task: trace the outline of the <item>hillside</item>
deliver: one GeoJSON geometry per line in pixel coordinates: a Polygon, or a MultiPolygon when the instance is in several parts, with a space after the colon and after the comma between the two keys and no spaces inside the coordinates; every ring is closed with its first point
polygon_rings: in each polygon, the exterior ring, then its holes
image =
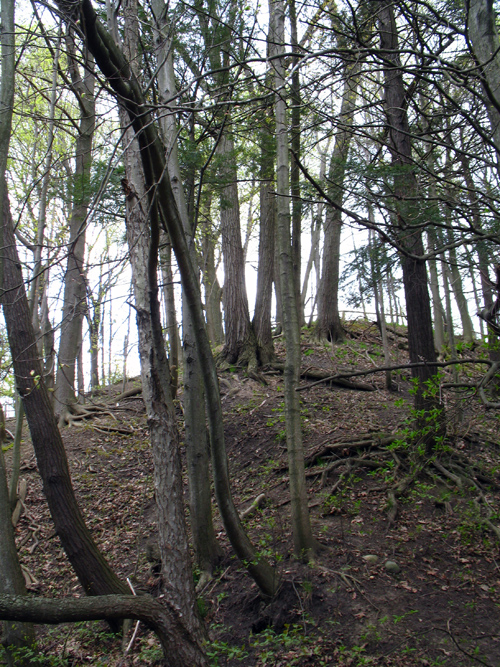
{"type": "MultiPolygon", "coordinates": [[[[253,541],[277,567],[282,583],[278,597],[269,603],[262,601],[254,584],[233,556],[217,516],[218,535],[225,555],[215,578],[199,591],[199,608],[209,630],[212,665],[274,666],[311,665],[451,665],[500,665],[500,562],[495,527],[500,525],[500,432],[498,411],[486,410],[472,390],[447,390],[443,395],[449,433],[436,460],[418,454],[418,434],[412,433],[409,370],[403,369],[394,374],[397,392],[384,389],[384,373],[357,378],[357,388],[321,383],[309,388],[310,379],[303,379],[302,412],[310,507],[315,535],[324,547],[314,564],[305,565],[292,558],[283,409],[283,379],[278,369],[264,371],[265,384],[245,376],[241,369],[231,368],[219,374],[235,503],[242,512],[261,494],[266,494],[259,508],[245,521],[253,541]]],[[[93,399],[107,405],[101,416],[63,431],[77,497],[100,547],[121,577],[129,577],[137,588],[157,595],[160,574],[155,562],[155,504],[144,407],[140,394],[115,402],[123,387],[117,384],[93,399]]],[[[81,591],[56,537],[41,490],[35,460],[26,433],[21,474],[27,481],[27,495],[17,529],[17,542],[30,591],[47,596],[77,595],[81,591]]],[[[141,627],[127,656],[102,622],[38,629],[46,665],[160,665],[161,652],[154,636],[141,627]]],[[[332,375],[371,369],[384,363],[377,327],[366,323],[350,323],[347,343],[335,347],[318,345],[304,332],[302,368],[306,377],[323,370],[332,375]]],[[[392,364],[407,364],[404,331],[391,334],[392,364]]],[[[469,364],[459,367],[459,378],[471,382],[482,370],[469,364]]],[[[445,382],[456,382],[449,367],[443,370],[445,382]]],[[[281,342],[276,340],[277,355],[283,357],[281,342]]],[[[178,406],[179,425],[182,430],[182,408],[178,406]]],[[[139,382],[130,380],[127,389],[139,382]]]]}

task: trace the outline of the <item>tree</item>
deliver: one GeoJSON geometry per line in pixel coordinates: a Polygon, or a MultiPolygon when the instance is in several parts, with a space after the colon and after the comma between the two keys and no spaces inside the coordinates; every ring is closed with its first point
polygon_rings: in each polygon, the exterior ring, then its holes
{"type": "MultiPolygon", "coordinates": [[[[427,415],[433,411],[442,409],[429,386],[435,375],[435,369],[432,365],[436,360],[433,338],[432,321],[422,238],[419,215],[416,205],[418,188],[413,168],[411,141],[407,112],[407,93],[404,84],[399,53],[398,36],[393,4],[379,0],[377,13],[380,41],[380,57],[384,73],[385,111],[387,119],[388,147],[391,155],[392,173],[392,186],[394,193],[394,217],[397,235],[401,250],[401,260],[406,301],[410,361],[414,363],[426,361],[431,365],[412,368],[412,374],[417,383],[415,397],[415,406],[421,425],[425,424],[427,415]]],[[[426,436],[428,451],[434,446],[436,433],[431,433],[426,436]]]]}
{"type": "Polygon", "coordinates": [[[56,407],[61,425],[65,423],[72,404],[76,402],[75,391],[75,369],[82,338],[82,322],[86,312],[86,287],[84,269],[85,234],[90,196],[90,173],[92,158],[92,145],[95,128],[95,105],[93,65],[88,50],[84,52],[83,75],[79,69],[74,40],[73,28],[70,27],[67,40],[68,61],[73,91],[77,99],[81,114],[75,153],[76,166],[72,179],[72,207],[69,225],[69,234],[67,267],[64,282],[64,298],[58,359],[58,368],[55,393],[56,407]]]}
{"type": "MultiPolygon", "coordinates": [[[[82,0],[80,17],[85,28],[85,37],[100,69],[111,85],[115,94],[120,97],[128,113],[139,143],[141,160],[144,171],[146,189],[154,194],[158,207],[160,220],[153,215],[149,216],[150,227],[155,228],[162,221],[170,237],[181,275],[185,300],[193,320],[204,384],[209,424],[215,492],[220,512],[230,541],[238,556],[244,563],[265,595],[274,595],[278,584],[273,568],[258,555],[245,532],[231,496],[222,422],[220,396],[216,371],[204,322],[198,278],[192,263],[184,230],[172,191],[162,144],[155,124],[146,109],[146,105],[141,89],[126,60],[98,19],[89,0],[82,0]]],[[[152,238],[158,233],[156,229],[152,229],[152,238]]]]}
{"type": "Polygon", "coordinates": [[[12,357],[17,391],[22,398],[44,491],[58,536],[70,562],[86,594],[97,595],[128,592],[127,587],[116,576],[96,546],[80,512],[72,487],[67,458],[44,380],[41,364],[37,353],[36,338],[32,323],[13,231],[13,227],[8,198],[4,197],[3,237],[4,241],[3,268],[4,292],[2,298],[2,303],[12,357]]]}
{"type": "Polygon", "coordinates": [[[300,327],[293,269],[290,208],[288,144],[286,109],[283,92],[285,78],[283,65],[285,12],[283,0],[271,0],[269,7],[271,30],[270,40],[274,71],[277,161],[277,230],[280,279],[283,313],[283,329],[286,346],[286,358],[284,371],[285,387],[285,415],[292,518],[292,530],[295,554],[301,558],[311,558],[318,546],[313,536],[310,521],[305,477],[300,410],[300,397],[296,390],[299,384],[301,351],[300,350],[300,327]]]}

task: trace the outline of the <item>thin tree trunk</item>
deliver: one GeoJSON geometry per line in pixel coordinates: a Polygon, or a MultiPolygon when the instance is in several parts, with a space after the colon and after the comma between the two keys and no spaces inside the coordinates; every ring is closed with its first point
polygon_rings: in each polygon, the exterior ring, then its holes
{"type": "MultiPolygon", "coordinates": [[[[0,595],[9,594],[23,596],[27,594],[25,583],[18,557],[12,523],[12,517],[3,447],[5,438],[5,426],[3,409],[0,404],[0,533],[2,537],[0,541],[0,595]]],[[[27,655],[23,658],[13,655],[13,650],[21,648],[32,648],[35,640],[35,633],[31,623],[10,623],[4,623],[1,642],[6,650],[6,658],[8,667],[28,667],[31,663],[31,658],[27,655]]]]}
{"type": "MultiPolygon", "coordinates": [[[[121,122],[124,133],[124,158],[126,178],[121,182],[126,196],[126,230],[130,256],[139,342],[142,394],[147,413],[154,468],[159,543],[162,565],[164,592],[178,611],[187,629],[200,645],[204,637],[204,631],[197,614],[185,517],[180,455],[180,444],[171,389],[171,382],[161,323],[157,276],[160,233],[155,192],[146,187],[139,145],[123,105],[120,110],[121,122]],[[148,226],[148,215],[153,225],[148,226]]],[[[124,27],[124,49],[129,61],[137,66],[139,27],[137,0],[125,0],[122,4],[124,27]]]]}
{"type": "Polygon", "coordinates": [[[276,93],[275,102],[277,154],[277,219],[279,263],[283,304],[283,328],[286,346],[286,356],[284,372],[285,388],[285,415],[291,506],[292,530],[295,553],[297,557],[305,559],[312,557],[318,545],[313,536],[310,521],[305,474],[300,411],[300,397],[296,390],[299,384],[301,351],[300,346],[300,330],[293,272],[293,255],[290,222],[289,166],[288,153],[288,138],[286,116],[286,105],[283,94],[284,78],[284,69],[281,54],[284,50],[284,30],[285,16],[283,0],[271,0],[269,4],[270,22],[272,26],[271,54],[278,57],[273,58],[274,80],[276,93]]]}
{"type": "MultiPolygon", "coordinates": [[[[203,381],[191,315],[188,306],[183,302],[183,354],[184,376],[184,408],[186,451],[189,483],[190,513],[191,530],[197,564],[202,572],[203,582],[211,577],[221,557],[221,551],[216,538],[212,517],[212,506],[209,467],[209,445],[206,424],[206,414],[203,381]]],[[[164,114],[162,125],[170,178],[173,192],[185,233],[188,238],[192,265],[196,265],[196,256],[193,225],[189,218],[187,204],[182,184],[177,148],[177,129],[174,111],[169,114],[164,114]]],[[[158,49],[158,60],[162,64],[159,70],[158,79],[160,99],[168,110],[171,99],[175,98],[176,88],[171,43],[168,34],[169,28],[166,18],[167,7],[163,0],[154,0],[152,5],[156,20],[156,38],[158,49]]]]}
{"type": "MultiPolygon", "coordinates": [[[[326,212],[321,280],[318,289],[318,314],[316,332],[319,338],[334,342],[342,342],[345,336],[338,309],[339,270],[340,258],[340,247],[342,224],[342,212],[336,206],[328,205],[326,212]]],[[[340,116],[340,125],[336,135],[334,148],[331,157],[328,178],[328,194],[331,201],[341,208],[345,192],[344,183],[346,172],[346,162],[352,137],[351,125],[353,121],[357,95],[359,64],[357,60],[354,64],[347,64],[344,69],[344,84],[340,116]]]]}
{"type": "Polygon", "coordinates": [[[216,272],[214,245],[215,242],[209,229],[209,224],[207,220],[202,226],[202,279],[205,297],[205,307],[207,330],[210,342],[214,346],[218,346],[222,344],[224,340],[221,306],[222,296],[222,289],[219,284],[216,272]]]}
{"type": "Polygon", "coordinates": [[[81,113],[76,148],[76,165],[71,189],[73,201],[69,225],[68,260],[64,281],[64,295],[55,397],[56,408],[61,426],[65,422],[67,415],[71,410],[71,404],[76,403],[75,388],[75,368],[83,320],[86,310],[86,289],[84,269],[85,235],[87,214],[90,200],[90,175],[92,156],[92,146],[95,127],[95,106],[93,66],[89,53],[85,53],[84,74],[80,76],[72,34],[68,38],[68,58],[73,90],[77,98],[81,113]]]}
{"type": "Polygon", "coordinates": [[[162,292],[164,301],[166,318],[166,330],[168,338],[169,361],[172,395],[175,400],[178,387],[178,374],[180,359],[180,344],[175,303],[175,298],[172,268],[172,259],[171,244],[166,235],[164,235],[162,246],[160,253],[160,265],[163,282],[162,292]]]}
{"type": "Polygon", "coordinates": [[[272,302],[272,289],[274,268],[275,246],[275,224],[276,212],[275,199],[272,194],[274,187],[274,164],[276,148],[275,141],[271,127],[272,115],[271,109],[266,106],[263,111],[259,138],[260,160],[260,210],[258,264],[256,299],[253,321],[252,322],[256,337],[259,360],[262,365],[270,363],[274,356],[271,322],[272,302]]]}
{"type": "MultiPolygon", "coordinates": [[[[439,281],[437,263],[436,259],[432,258],[428,261],[429,283],[432,297],[434,329],[434,341],[435,347],[439,355],[444,354],[445,340],[445,336],[444,323],[446,318],[441,299],[439,289],[439,281]]],[[[431,227],[427,230],[428,248],[429,252],[433,252],[436,248],[435,229],[431,227]]]]}
{"type": "Polygon", "coordinates": [[[292,243],[292,254],[294,285],[299,321],[299,326],[303,326],[305,322],[301,296],[301,270],[302,266],[301,257],[302,206],[300,183],[300,172],[299,161],[301,157],[301,108],[302,104],[300,90],[299,47],[298,42],[296,5],[295,0],[288,0],[291,45],[293,54],[291,62],[293,68],[291,80],[290,100],[291,104],[290,121],[290,142],[293,155],[290,166],[290,192],[292,199],[291,229],[292,243]]]}
{"type": "MultiPolygon", "coordinates": [[[[272,595],[276,592],[278,584],[275,571],[257,552],[245,532],[231,496],[223,427],[221,402],[216,369],[204,321],[198,277],[191,261],[188,245],[167,172],[164,151],[156,127],[149,114],[141,89],[126,60],[98,19],[89,0],[83,0],[80,6],[82,24],[85,28],[86,38],[103,73],[107,76],[116,96],[123,100],[140,145],[141,157],[147,187],[154,190],[160,210],[162,222],[168,231],[178,263],[186,301],[192,318],[204,381],[210,436],[215,492],[221,515],[230,541],[238,557],[243,561],[259,587],[267,595],[272,595]]],[[[150,215],[150,226],[155,228],[156,220],[150,215]]]]}

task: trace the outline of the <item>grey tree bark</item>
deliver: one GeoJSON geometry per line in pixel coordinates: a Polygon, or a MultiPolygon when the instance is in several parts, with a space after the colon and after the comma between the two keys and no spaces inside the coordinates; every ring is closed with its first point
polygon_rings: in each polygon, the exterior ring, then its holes
{"type": "Polygon", "coordinates": [[[269,364],[274,359],[274,350],[271,324],[272,290],[274,269],[276,204],[273,194],[275,177],[274,170],[276,147],[271,124],[273,120],[271,109],[266,105],[261,116],[261,126],[259,130],[260,157],[259,184],[260,209],[259,232],[258,266],[255,311],[252,323],[256,338],[259,362],[263,365],[269,364]]]}
{"type": "MultiPolygon", "coordinates": [[[[0,595],[9,594],[23,596],[27,593],[24,579],[18,557],[12,521],[11,505],[9,496],[6,465],[2,448],[5,440],[5,427],[3,409],[0,404],[0,533],[3,537],[0,541],[0,595]]],[[[33,645],[35,640],[34,628],[31,623],[15,623],[9,622],[3,624],[3,631],[0,640],[6,650],[7,667],[29,667],[31,661],[29,657],[22,658],[20,654],[16,655],[16,649],[25,647],[30,649],[33,645]]]]}
{"type": "MultiPolygon", "coordinates": [[[[378,0],[378,16],[381,54],[383,60],[385,103],[388,135],[393,169],[394,207],[396,211],[399,241],[402,250],[401,258],[408,324],[409,355],[412,363],[421,361],[436,362],[436,356],[433,338],[432,321],[425,261],[419,258],[424,255],[421,229],[418,225],[418,211],[416,205],[418,188],[415,175],[412,169],[412,150],[407,111],[407,99],[399,53],[399,39],[393,4],[384,0],[378,0]]],[[[444,429],[444,415],[438,399],[426,390],[436,373],[433,366],[421,366],[411,370],[417,383],[414,406],[420,417],[417,422],[419,427],[424,427],[428,413],[435,411],[441,415],[439,428],[444,429]]],[[[432,450],[437,432],[426,434],[424,440],[428,451],[432,450]]]]}
{"type": "Polygon", "coordinates": [[[285,387],[285,415],[291,506],[292,531],[295,555],[300,558],[308,559],[313,556],[318,546],[313,536],[310,521],[305,474],[300,411],[300,397],[296,390],[299,384],[301,356],[300,341],[300,327],[294,277],[291,230],[289,176],[288,141],[286,106],[283,91],[285,79],[282,54],[285,48],[284,36],[285,14],[283,0],[270,0],[269,7],[271,30],[271,52],[274,74],[277,158],[277,230],[281,292],[283,301],[283,329],[286,347],[286,356],[284,373],[285,387]]]}
{"type": "MultiPolygon", "coordinates": [[[[132,277],[139,343],[142,394],[146,409],[153,457],[158,523],[159,547],[162,560],[162,573],[164,589],[186,627],[200,645],[204,637],[204,630],[198,617],[194,592],[190,554],[185,519],[179,436],[172,396],[170,375],[161,325],[158,282],[157,278],[160,235],[156,197],[154,191],[146,187],[139,144],[134,131],[129,125],[129,117],[122,105],[120,114],[124,138],[124,159],[126,178],[121,182],[126,196],[126,230],[132,270],[132,277]],[[150,219],[157,222],[150,227],[148,223],[150,219]]],[[[138,5],[136,0],[126,0],[121,4],[124,26],[123,49],[129,61],[137,68],[139,29],[138,5]]]]}
{"type": "Polygon", "coordinates": [[[83,320],[86,310],[86,289],[84,269],[85,235],[90,197],[90,174],[92,155],[92,146],[95,127],[95,105],[93,63],[87,49],[84,54],[83,75],[80,71],[73,36],[70,32],[67,42],[68,62],[73,90],[80,108],[80,119],[75,156],[76,165],[72,180],[72,207],[69,225],[68,258],[64,282],[63,308],[58,356],[58,364],[55,393],[56,409],[59,415],[60,425],[64,424],[72,405],[76,403],[75,388],[75,370],[83,320]]]}
{"type": "MultiPolygon", "coordinates": [[[[123,55],[97,18],[90,1],[83,0],[79,6],[81,23],[85,28],[86,39],[102,72],[107,78],[116,96],[122,100],[128,112],[140,146],[141,158],[147,187],[154,191],[163,223],[168,231],[180,270],[186,302],[192,317],[203,376],[209,424],[215,492],[220,512],[230,541],[238,557],[242,560],[264,594],[273,595],[277,589],[278,583],[274,569],[257,553],[245,532],[233,502],[230,488],[217,374],[204,321],[198,277],[192,264],[186,238],[167,172],[164,149],[139,85],[123,55]]],[[[156,226],[157,220],[151,215],[149,221],[152,229],[156,226]]]]}
{"type": "Polygon", "coordinates": [[[37,351],[36,341],[27,300],[20,263],[15,242],[8,198],[5,196],[3,225],[4,245],[3,257],[4,267],[4,293],[2,303],[12,357],[17,391],[22,398],[44,492],[62,546],[85,592],[94,595],[129,592],[127,586],[119,580],[96,546],[82,516],[73,491],[67,458],[44,380],[42,367],[37,351]]]}
{"type": "MultiPolygon", "coordinates": [[[[202,583],[211,577],[221,555],[221,551],[216,539],[212,516],[212,506],[209,467],[209,450],[203,381],[191,314],[187,305],[183,303],[183,341],[185,434],[190,498],[190,522],[196,560],[202,572],[202,583]]],[[[153,0],[152,4],[155,20],[158,68],[158,82],[159,96],[164,108],[161,124],[167,159],[167,165],[173,192],[179,213],[188,242],[192,265],[196,266],[197,261],[194,240],[193,221],[189,219],[186,199],[182,183],[177,148],[177,125],[170,101],[176,98],[176,87],[173,63],[172,46],[166,14],[168,9],[163,0],[153,0]]]]}
{"type": "Polygon", "coordinates": [[[149,596],[109,595],[92,598],[52,599],[36,597],[27,597],[16,595],[0,595],[0,619],[49,624],[54,624],[104,619],[110,622],[115,622],[126,618],[140,620],[157,634],[163,649],[166,667],[207,667],[207,661],[202,647],[187,630],[176,610],[166,598],[160,601],[149,596]]]}
{"type": "MultiPolygon", "coordinates": [[[[329,205],[326,210],[321,281],[318,288],[318,315],[316,329],[316,333],[319,338],[334,342],[341,342],[345,337],[339,314],[338,305],[340,246],[342,223],[342,214],[339,208],[329,205]]],[[[352,137],[352,133],[349,127],[353,121],[357,95],[358,77],[360,64],[356,61],[346,65],[344,69],[344,84],[340,115],[340,125],[336,135],[334,147],[329,167],[327,192],[331,201],[342,207],[344,195],[344,181],[346,173],[346,162],[352,137]]]]}

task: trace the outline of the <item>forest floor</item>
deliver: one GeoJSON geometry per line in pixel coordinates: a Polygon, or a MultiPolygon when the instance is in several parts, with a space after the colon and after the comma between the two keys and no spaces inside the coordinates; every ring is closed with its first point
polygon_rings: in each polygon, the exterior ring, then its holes
{"type": "MultiPolygon", "coordinates": [[[[275,565],[282,584],[276,599],[266,603],[230,548],[216,511],[217,534],[225,555],[214,579],[198,592],[198,605],[211,637],[207,648],[212,665],[274,666],[339,665],[431,666],[500,665],[500,545],[492,527],[500,524],[500,427],[498,411],[485,409],[474,392],[442,392],[449,434],[438,455],[439,471],[422,450],[412,426],[409,369],[394,374],[397,391],[386,391],[383,372],[358,379],[376,390],[370,391],[318,384],[301,392],[309,503],[314,533],[324,548],[313,563],[303,564],[292,556],[284,422],[283,377],[275,371],[264,375],[267,385],[246,377],[241,369],[232,368],[220,374],[227,446],[235,504],[242,511],[258,496],[265,493],[265,504],[245,522],[252,540],[275,565]],[[388,515],[396,509],[387,496],[404,476],[412,482],[399,497],[394,521],[388,515]],[[451,472],[454,461],[470,472],[476,486],[469,486],[458,474],[447,477],[443,470],[451,472]]],[[[115,403],[123,385],[115,385],[91,400],[107,403],[108,413],[63,432],[77,498],[99,546],[121,577],[129,577],[142,592],[158,593],[158,576],[145,556],[156,535],[152,464],[144,408],[140,395],[115,403]]],[[[82,592],[56,536],[41,488],[27,432],[22,457],[22,475],[29,487],[15,536],[31,593],[51,597],[78,595],[82,592]]],[[[127,655],[103,622],[38,628],[42,658],[33,664],[80,666],[89,664],[110,666],[161,665],[161,652],[155,636],[141,627],[127,655]]],[[[347,324],[348,342],[336,346],[315,344],[304,332],[302,368],[336,373],[384,366],[378,329],[366,322],[347,324]]],[[[391,363],[408,363],[404,334],[391,334],[391,363]]],[[[478,366],[460,366],[458,376],[469,381],[485,370],[478,366]]],[[[451,369],[446,369],[443,381],[453,381],[451,369]]],[[[277,338],[276,352],[283,359],[283,348],[277,338]]],[[[182,409],[178,408],[182,440],[182,409]]]]}

